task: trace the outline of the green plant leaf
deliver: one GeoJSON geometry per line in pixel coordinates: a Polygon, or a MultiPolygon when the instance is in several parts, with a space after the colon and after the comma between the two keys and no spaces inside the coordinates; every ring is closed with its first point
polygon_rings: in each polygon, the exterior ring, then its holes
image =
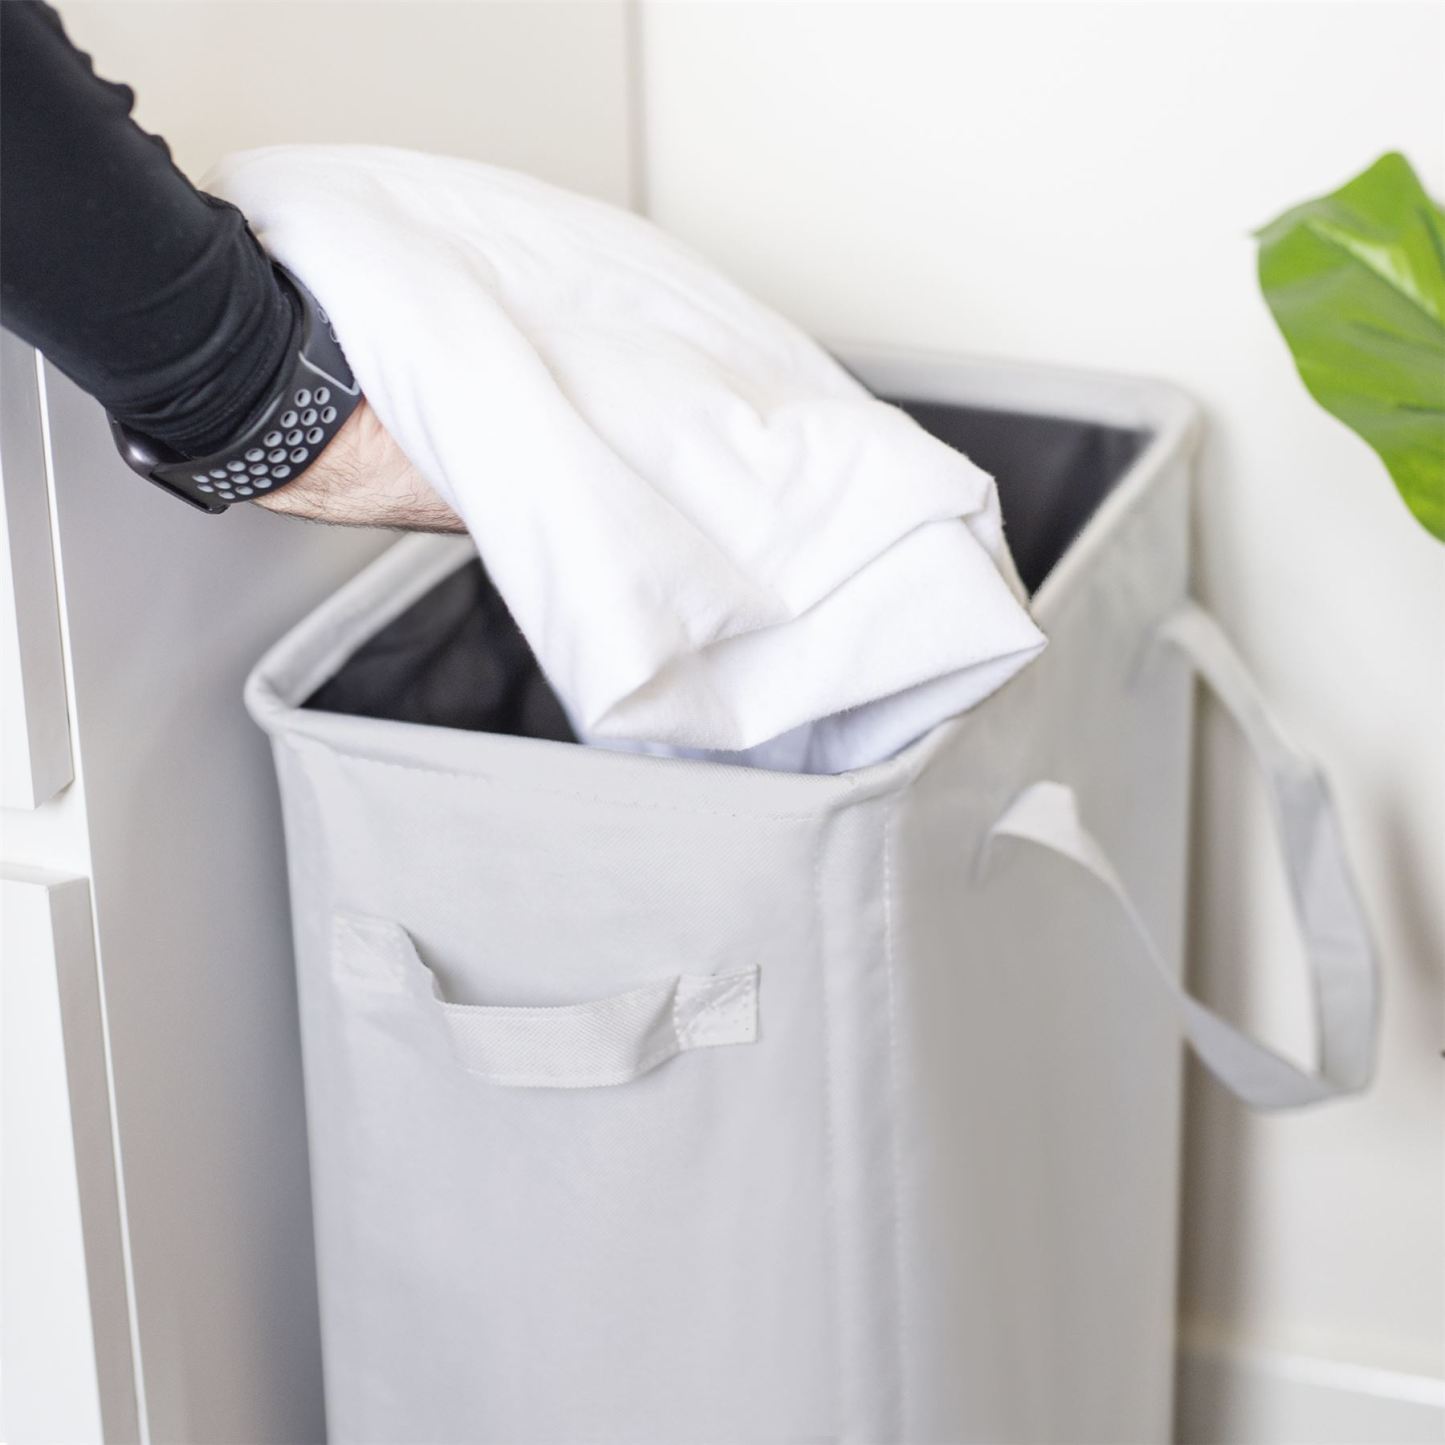
{"type": "Polygon", "coordinates": [[[1436,537],[1445,541],[1445,213],[1425,192],[1408,161],[1398,153],[1388,153],[1335,193],[1293,208],[1259,231],[1259,277],[1263,294],[1292,353],[1304,384],[1317,402],[1361,436],[1380,456],[1411,512],[1436,537]]]}

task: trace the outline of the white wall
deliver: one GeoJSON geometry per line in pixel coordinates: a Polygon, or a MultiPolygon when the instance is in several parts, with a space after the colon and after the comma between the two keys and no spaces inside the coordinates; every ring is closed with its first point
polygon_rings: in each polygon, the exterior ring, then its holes
{"type": "Polygon", "coordinates": [[[624,0],[368,0],[59,0],[71,39],[92,54],[98,73],[133,86],[137,122],[165,137],[180,167],[196,179],[227,150],[293,142],[386,144],[464,156],[514,167],[611,200],[626,200],[633,184],[630,100],[625,78],[631,38],[624,0]]]}
{"type": "MultiPolygon", "coordinates": [[[[818,335],[1085,364],[1167,376],[1200,397],[1210,417],[1198,502],[1198,588],[1230,628],[1289,725],[1329,768],[1380,940],[1387,987],[1382,1071],[1369,1098],[1303,1116],[1251,1119],[1196,1076],[1189,1122],[1182,1312],[1190,1332],[1230,1358],[1304,1357],[1434,1376],[1441,1374],[1445,1128],[1440,1086],[1445,860],[1445,550],[1410,519],[1371,452],[1308,400],[1256,292],[1251,231],[1287,205],[1336,186],[1388,147],[1404,148],[1436,195],[1445,195],[1445,9],[1391,4],[643,4],[645,191],[650,214],[818,335]]],[[[1286,1045],[1305,1047],[1307,1012],[1262,808],[1233,737],[1207,717],[1199,804],[1191,968],[1201,990],[1286,1045]]]]}

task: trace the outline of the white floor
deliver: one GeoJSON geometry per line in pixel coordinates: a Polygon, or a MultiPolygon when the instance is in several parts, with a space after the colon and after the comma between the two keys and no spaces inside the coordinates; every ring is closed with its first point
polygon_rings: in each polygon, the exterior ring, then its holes
{"type": "Polygon", "coordinates": [[[1440,1445],[1445,1439],[1445,1380],[1294,1355],[1276,1354],[1198,1341],[1181,1347],[1177,1388],[1176,1445],[1440,1445]]]}

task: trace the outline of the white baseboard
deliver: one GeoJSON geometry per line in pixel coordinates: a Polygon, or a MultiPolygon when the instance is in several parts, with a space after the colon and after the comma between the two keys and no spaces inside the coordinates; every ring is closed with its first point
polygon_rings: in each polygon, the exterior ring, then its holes
{"type": "Polygon", "coordinates": [[[1440,1445],[1445,1439],[1445,1379],[1202,1341],[1187,1341],[1181,1346],[1178,1363],[1175,1445],[1440,1445]]]}

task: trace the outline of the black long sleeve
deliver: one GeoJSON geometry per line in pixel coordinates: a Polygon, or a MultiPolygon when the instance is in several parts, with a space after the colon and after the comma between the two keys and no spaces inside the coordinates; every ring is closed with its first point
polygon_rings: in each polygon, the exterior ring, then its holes
{"type": "Polygon", "coordinates": [[[261,404],[299,332],[300,317],[238,209],[196,190],[174,165],[164,141],[143,131],[131,120],[132,90],[96,77],[88,57],[71,45],[54,10],[33,0],[0,0],[0,323],[25,339],[123,421],[193,457],[224,446],[261,404]]]}

